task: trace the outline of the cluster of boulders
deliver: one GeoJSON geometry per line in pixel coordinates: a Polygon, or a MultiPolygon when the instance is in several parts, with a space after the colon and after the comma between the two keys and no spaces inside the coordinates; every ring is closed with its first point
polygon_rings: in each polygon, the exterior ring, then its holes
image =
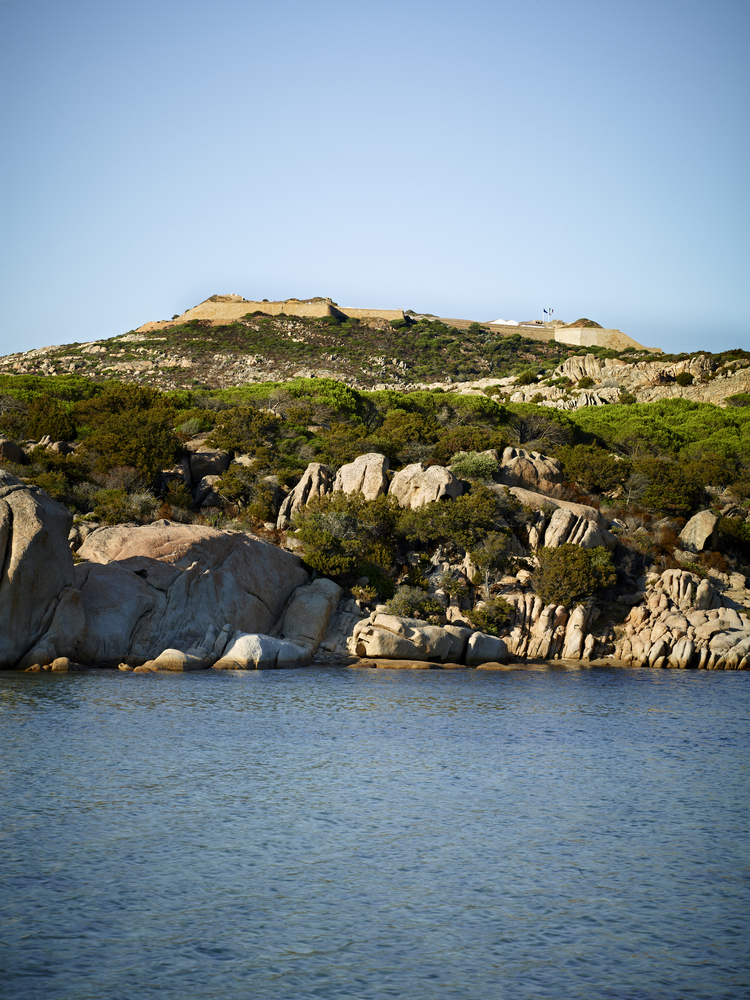
{"type": "Polygon", "coordinates": [[[615,656],[626,663],[637,666],[742,670],[750,668],[750,617],[736,598],[745,598],[745,578],[740,574],[730,574],[724,593],[718,592],[711,581],[686,570],[667,570],[659,576],[654,574],[649,578],[644,603],[633,608],[626,619],[625,634],[616,647],[615,656]]]}
{"type": "Polygon", "coordinates": [[[494,380],[509,392],[509,402],[534,402],[547,407],[570,410],[619,402],[621,393],[631,394],[640,402],[651,402],[678,396],[697,401],[713,402],[721,405],[728,396],[750,390],[750,368],[746,367],[736,371],[715,373],[716,363],[709,355],[697,355],[677,362],[661,361],[656,358],[628,362],[618,358],[602,359],[593,354],[571,356],[554,371],[551,380],[567,379],[572,386],[535,384],[519,387],[514,385],[515,378],[494,380]],[[683,374],[692,376],[694,383],[682,384],[676,380],[683,374]],[[592,380],[583,384],[588,388],[575,388],[582,379],[592,380]]]}
{"type": "Polygon", "coordinates": [[[57,660],[111,667],[125,661],[138,666],[171,650],[167,659],[175,665],[183,655],[182,669],[224,661],[250,664],[258,662],[308,662],[323,637],[340,598],[340,588],[330,580],[311,581],[298,556],[246,534],[160,520],[147,525],[121,525],[99,528],[88,535],[79,549],[80,562],[76,566],[67,540],[73,517],[42,490],[0,471],[0,623],[0,667],[30,668],[52,664],[57,660]],[[256,653],[247,637],[255,635],[263,649],[256,653]]]}
{"type": "Polygon", "coordinates": [[[394,616],[377,609],[354,627],[348,646],[349,652],[361,658],[472,666],[487,662],[506,664],[510,659],[542,659],[593,660],[614,654],[614,633],[608,629],[599,637],[588,632],[600,613],[597,608],[580,606],[570,613],[562,606],[544,603],[535,593],[508,594],[506,599],[512,610],[511,619],[500,636],[490,635],[473,628],[453,608],[452,620],[443,625],[433,625],[417,619],[394,616]]]}
{"type": "Polygon", "coordinates": [[[387,457],[378,453],[368,453],[341,467],[335,477],[329,466],[319,463],[310,463],[297,485],[286,497],[279,510],[276,528],[283,530],[289,527],[294,514],[315,497],[320,497],[333,492],[362,492],[367,499],[374,499],[386,493],[395,496],[402,507],[414,509],[432,501],[454,499],[463,493],[461,481],[446,468],[418,463],[407,466],[395,474],[390,482],[387,475],[389,464],[387,457]]]}

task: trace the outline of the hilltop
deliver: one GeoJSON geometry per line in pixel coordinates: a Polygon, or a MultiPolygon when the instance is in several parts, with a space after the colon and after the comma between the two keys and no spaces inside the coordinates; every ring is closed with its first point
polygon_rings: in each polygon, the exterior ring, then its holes
{"type": "Polygon", "coordinates": [[[362,390],[442,388],[447,391],[491,394],[519,402],[534,402],[565,409],[625,401],[651,401],[676,396],[723,405],[726,397],[750,391],[750,353],[741,350],[673,355],[656,354],[617,331],[604,330],[593,320],[581,319],[572,324],[498,325],[394,310],[342,309],[327,298],[273,302],[248,301],[237,295],[216,296],[170,320],[151,322],[115,337],[23,352],[0,358],[0,375],[81,375],[96,381],[114,379],[166,390],[186,389],[207,391],[305,377],[331,378],[362,390]],[[591,343],[592,338],[627,347],[591,343]]]}

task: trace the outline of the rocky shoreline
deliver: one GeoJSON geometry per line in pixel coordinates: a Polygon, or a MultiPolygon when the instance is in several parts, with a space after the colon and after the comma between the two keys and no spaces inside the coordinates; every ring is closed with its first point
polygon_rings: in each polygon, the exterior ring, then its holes
{"type": "MultiPolygon", "coordinates": [[[[644,590],[633,596],[623,631],[594,629],[599,610],[590,604],[570,608],[545,602],[513,578],[506,581],[505,594],[513,616],[499,635],[486,634],[462,617],[461,601],[448,598],[441,624],[386,613],[384,605],[368,611],[357,599],[344,599],[341,586],[322,576],[313,579],[297,555],[248,534],[162,520],[145,525],[102,526],[86,537],[74,560],[69,541],[73,517],[41,489],[0,471],[0,541],[6,567],[0,587],[0,669],[59,672],[84,667],[115,667],[141,673],[159,671],[278,669],[328,663],[387,666],[414,669],[499,668],[536,661],[617,664],[657,668],[746,670],[750,665],[750,626],[744,577],[736,572],[720,586],[687,570],[672,569],[646,577],[644,590]]],[[[556,518],[573,528],[580,517],[558,505],[543,530],[546,539],[556,518]]],[[[581,518],[599,534],[607,531],[581,518]]]]}

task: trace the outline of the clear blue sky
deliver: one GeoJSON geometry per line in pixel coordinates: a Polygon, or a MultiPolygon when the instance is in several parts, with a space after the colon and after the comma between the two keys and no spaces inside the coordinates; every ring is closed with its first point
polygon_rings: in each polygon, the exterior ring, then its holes
{"type": "Polygon", "coordinates": [[[2,112],[2,228],[0,353],[120,334],[150,319],[169,318],[214,293],[236,292],[250,298],[328,295],[342,305],[406,308],[480,320],[541,318],[545,305],[567,322],[584,315],[667,351],[750,347],[750,4],[745,0],[396,0],[0,0],[2,112]]]}

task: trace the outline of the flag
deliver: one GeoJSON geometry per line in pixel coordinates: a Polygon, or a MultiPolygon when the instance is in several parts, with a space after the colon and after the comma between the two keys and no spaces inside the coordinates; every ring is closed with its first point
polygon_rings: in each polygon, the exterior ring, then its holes
{"type": "Polygon", "coordinates": [[[554,309],[550,308],[549,310],[549,314],[552,315],[554,313],[554,309]]]}
{"type": "Polygon", "coordinates": [[[545,309],[542,311],[546,314],[549,312],[547,311],[549,310],[545,309]]]}

